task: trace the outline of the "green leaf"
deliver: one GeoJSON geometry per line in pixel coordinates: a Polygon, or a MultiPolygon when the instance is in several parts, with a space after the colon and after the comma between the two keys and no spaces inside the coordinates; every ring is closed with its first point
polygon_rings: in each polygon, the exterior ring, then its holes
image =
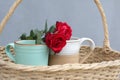
{"type": "Polygon", "coordinates": [[[38,39],[37,38],[37,31],[39,30],[35,29],[37,30],[32,30],[30,31],[30,35],[33,39],[34,40],[38,39]]]}
{"type": "Polygon", "coordinates": [[[47,21],[46,19],[45,26],[44,33],[47,33],[48,29],[48,26],[47,21]]]}
{"type": "Polygon", "coordinates": [[[29,36],[28,35],[27,37],[25,33],[20,36],[20,39],[23,40],[35,40],[36,42],[36,44],[44,44],[44,40],[43,40],[45,33],[46,31],[47,33],[47,21],[46,24],[45,30],[41,30],[35,29],[36,30],[31,30],[29,36]]]}
{"type": "Polygon", "coordinates": [[[55,30],[55,25],[52,25],[49,30],[49,32],[53,33],[55,30]]]}
{"type": "Polygon", "coordinates": [[[43,34],[44,36],[44,31],[37,31],[37,35],[36,44],[42,44],[43,40],[42,39],[43,34]]]}
{"type": "Polygon", "coordinates": [[[30,36],[32,37],[36,36],[35,35],[33,30],[30,31],[30,36]]]}
{"type": "Polygon", "coordinates": [[[20,37],[21,40],[26,40],[26,33],[23,33],[20,37]]]}
{"type": "Polygon", "coordinates": [[[26,40],[33,40],[33,37],[31,36],[27,36],[26,40]]]}
{"type": "Polygon", "coordinates": [[[37,35],[34,35],[33,38],[33,40],[36,40],[37,39],[37,35]]]}

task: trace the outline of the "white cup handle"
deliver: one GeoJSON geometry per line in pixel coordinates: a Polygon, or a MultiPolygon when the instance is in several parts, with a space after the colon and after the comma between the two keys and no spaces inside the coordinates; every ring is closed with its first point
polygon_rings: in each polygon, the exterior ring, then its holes
{"type": "Polygon", "coordinates": [[[80,46],[83,42],[87,41],[88,42],[89,42],[91,50],[94,50],[95,46],[95,44],[93,40],[89,38],[80,38],[81,40],[80,46]]]}
{"type": "Polygon", "coordinates": [[[89,42],[91,50],[88,55],[87,55],[81,60],[78,62],[82,64],[92,53],[93,49],[94,51],[95,45],[95,44],[93,40],[89,38],[81,38],[81,44],[85,41],[89,42]]]}

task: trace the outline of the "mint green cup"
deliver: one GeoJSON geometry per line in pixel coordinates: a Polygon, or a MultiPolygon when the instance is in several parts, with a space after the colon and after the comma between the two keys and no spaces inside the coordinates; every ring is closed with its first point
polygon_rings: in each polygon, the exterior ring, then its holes
{"type": "Polygon", "coordinates": [[[49,49],[48,48],[46,45],[43,45],[39,44],[41,45],[36,45],[35,42],[35,40],[19,40],[21,41],[17,41],[13,43],[8,44],[5,48],[5,51],[8,57],[17,64],[29,65],[36,66],[47,66],[48,64],[49,49]],[[10,52],[10,47],[14,47],[13,48],[15,52],[15,55],[12,55],[11,50],[10,52]]]}

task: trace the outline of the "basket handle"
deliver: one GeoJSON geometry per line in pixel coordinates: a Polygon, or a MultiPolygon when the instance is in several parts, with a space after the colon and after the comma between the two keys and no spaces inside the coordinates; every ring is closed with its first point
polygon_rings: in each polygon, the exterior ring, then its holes
{"type": "Polygon", "coordinates": [[[17,7],[22,1],[23,0],[16,0],[6,15],[0,24],[0,35],[2,33],[3,29],[5,26],[7,22],[14,12],[17,7]]]}
{"type": "Polygon", "coordinates": [[[112,49],[110,47],[109,37],[108,26],[106,16],[104,10],[100,1],[101,0],[94,0],[95,3],[101,15],[103,24],[104,32],[104,39],[103,48],[105,53],[109,53],[107,52],[112,49]]]}
{"type": "MultiPolygon", "coordinates": [[[[103,48],[103,52],[107,54],[108,54],[111,49],[110,47],[109,36],[108,30],[108,26],[105,13],[101,3],[100,0],[94,0],[95,3],[101,15],[103,24],[104,32],[104,37],[103,48]]],[[[92,50],[89,54],[90,55],[85,56],[81,61],[79,61],[82,65],[83,61],[84,63],[85,61],[92,53],[92,50]]]]}

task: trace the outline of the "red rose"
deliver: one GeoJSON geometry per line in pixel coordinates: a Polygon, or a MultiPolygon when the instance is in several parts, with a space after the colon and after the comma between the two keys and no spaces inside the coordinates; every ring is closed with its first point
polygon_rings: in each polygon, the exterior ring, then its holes
{"type": "Polygon", "coordinates": [[[66,44],[66,40],[64,36],[64,35],[57,33],[52,33],[54,34],[50,33],[47,33],[45,37],[45,39],[46,45],[56,53],[59,53],[66,44]]]}
{"type": "Polygon", "coordinates": [[[66,40],[69,40],[72,34],[72,29],[71,28],[67,23],[63,22],[58,22],[57,20],[56,24],[56,28],[55,33],[59,33],[65,35],[66,40]]]}

